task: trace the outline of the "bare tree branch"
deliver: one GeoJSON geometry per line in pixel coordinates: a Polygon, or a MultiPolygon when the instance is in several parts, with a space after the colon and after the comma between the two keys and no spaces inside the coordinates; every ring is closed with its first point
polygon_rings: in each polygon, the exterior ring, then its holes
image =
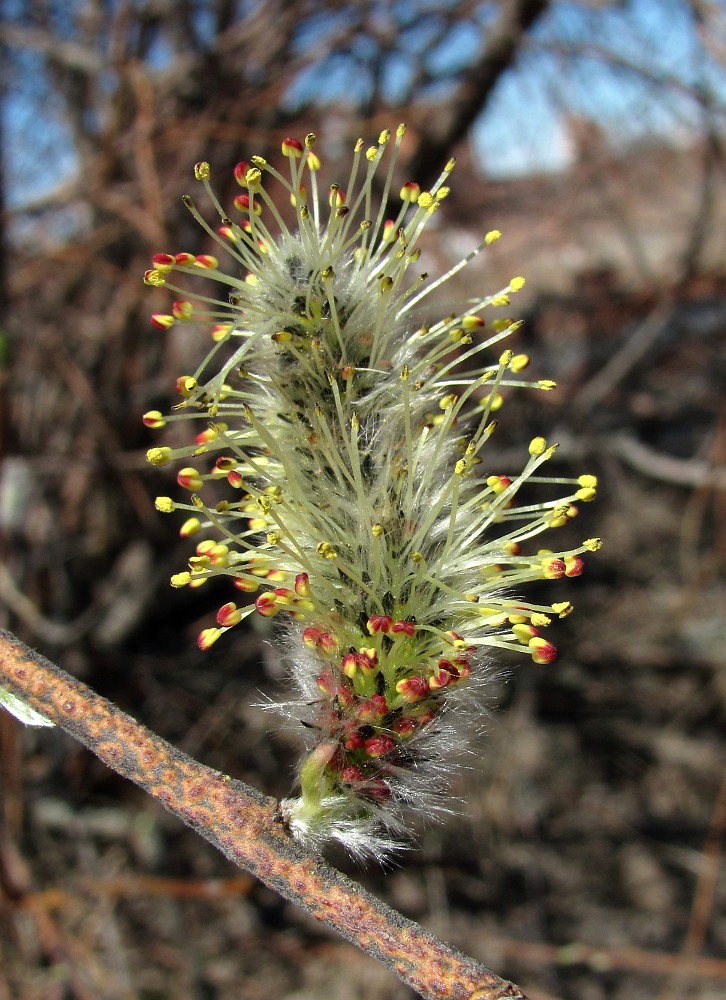
{"type": "Polygon", "coordinates": [[[277,815],[277,801],[240,782],[200,764],[150,731],[89,688],[0,629],[0,678],[4,687],[80,741],[115,771],[137,784],[217,848],[233,863],[243,868],[381,962],[427,1000],[454,998],[458,1000],[526,1000],[521,991],[481,964],[463,955],[392,909],[293,840],[277,815]]]}
{"type": "Polygon", "coordinates": [[[441,130],[429,136],[419,149],[409,165],[409,174],[424,185],[428,183],[455,146],[467,135],[477,117],[483,109],[499,79],[514,62],[525,34],[549,7],[550,0],[507,0],[502,5],[500,17],[487,31],[486,42],[478,62],[468,71],[464,82],[450,103],[453,112],[441,130]]]}

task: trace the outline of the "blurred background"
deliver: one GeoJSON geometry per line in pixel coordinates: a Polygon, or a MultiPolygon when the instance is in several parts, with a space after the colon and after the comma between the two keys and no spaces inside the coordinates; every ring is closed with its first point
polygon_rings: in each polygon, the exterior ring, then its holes
{"type": "MultiPolygon", "coordinates": [[[[152,252],[208,249],[207,239],[180,205],[199,159],[211,161],[222,201],[233,193],[232,166],[256,153],[278,160],[281,139],[316,131],[326,178],[342,180],[352,143],[407,121],[400,177],[430,184],[452,152],[457,158],[452,193],[424,250],[427,271],[449,266],[494,227],[505,236],[458,288],[463,295],[492,291],[520,272],[528,283],[513,305],[526,320],[517,346],[532,355],[531,371],[560,384],[554,393],[520,393],[503,412],[500,461],[516,462],[535,433],[560,442],[558,472],[600,476],[600,500],[582,511],[574,538],[601,535],[607,543],[580,579],[546,587],[545,601],[572,599],[576,613],[550,631],[562,654],[554,668],[520,660],[492,691],[493,716],[456,790],[467,801],[464,815],[420,833],[419,844],[390,872],[358,871],[342,856],[332,859],[397,907],[522,986],[533,1000],[716,1000],[726,994],[726,883],[722,862],[726,829],[726,392],[726,7],[718,0],[0,0],[0,448],[0,622],[187,752],[274,795],[288,795],[297,746],[252,704],[280,684],[281,666],[264,634],[236,630],[203,655],[194,642],[227,595],[225,590],[172,591],[167,580],[189,557],[176,520],[154,512],[153,497],[174,492],[173,472],[148,468],[144,451],[160,441],[142,426],[141,413],[173,403],[175,380],[207,352],[205,330],[155,331],[148,314],[169,309],[168,297],[141,283],[152,252]]],[[[290,1000],[402,1000],[413,995],[385,971],[236,870],[206,844],[58,731],[25,731],[3,712],[0,716],[0,1000],[244,1000],[275,995],[290,1000]]]]}

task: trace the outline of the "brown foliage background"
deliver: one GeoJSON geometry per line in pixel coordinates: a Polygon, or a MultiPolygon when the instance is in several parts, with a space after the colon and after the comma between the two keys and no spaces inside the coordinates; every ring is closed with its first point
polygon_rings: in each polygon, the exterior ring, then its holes
{"type": "MultiPolygon", "coordinates": [[[[662,21],[638,20],[653,5],[555,4],[540,0],[451,3],[164,1],[2,3],[4,143],[0,286],[2,309],[1,623],[197,758],[280,797],[288,792],[296,745],[250,704],[279,685],[282,666],[262,631],[239,634],[200,655],[194,641],[224,592],[175,592],[167,584],[189,554],[172,522],[153,511],[154,495],[174,492],[173,477],[148,469],[143,457],[152,440],[139,415],[172,399],[174,382],[203,352],[204,332],[157,333],[147,315],[168,305],[140,281],[153,251],[205,248],[203,235],[179,205],[198,159],[211,161],[223,201],[234,162],[255,153],[275,158],[282,137],[316,130],[330,174],[356,137],[407,121],[406,171],[425,185],[453,149],[459,161],[443,230],[424,250],[431,271],[453,261],[490,227],[506,233],[485,269],[466,279],[493,288],[518,272],[528,276],[522,344],[538,373],[558,379],[558,393],[532,396],[505,410],[502,468],[535,433],[560,441],[560,468],[598,473],[604,488],[597,506],[583,509],[577,536],[602,535],[608,544],[567,591],[577,612],[556,630],[562,658],[553,669],[519,663],[491,695],[500,708],[459,787],[467,812],[444,827],[421,831],[420,844],[393,872],[361,872],[359,877],[396,906],[522,985],[534,1000],[717,999],[726,983],[726,889],[721,862],[726,825],[724,628],[726,527],[724,72],[726,23],[719,3],[669,1],[662,21]],[[572,154],[565,168],[513,177],[481,172],[482,118],[523,70],[555,109],[572,154]],[[670,20],[689,37],[695,69],[687,79],[647,60],[648,32],[670,20]],[[607,67],[625,113],[616,122],[586,102],[596,64],[607,67]],[[469,57],[449,60],[463,28],[480,38],[469,57]],[[648,131],[644,120],[654,107],[671,114],[669,127],[648,131]],[[391,84],[391,67],[409,67],[391,84]]],[[[208,998],[403,998],[407,989],[249,880],[59,733],[25,731],[3,714],[0,718],[0,1000],[208,998]]],[[[485,167],[496,168],[497,150],[484,140],[485,167]]]]}

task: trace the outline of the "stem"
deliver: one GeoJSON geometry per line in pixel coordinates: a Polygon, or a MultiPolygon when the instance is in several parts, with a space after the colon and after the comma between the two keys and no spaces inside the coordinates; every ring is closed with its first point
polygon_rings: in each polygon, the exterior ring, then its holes
{"type": "Polygon", "coordinates": [[[278,817],[276,801],[253,788],[196,762],[124,713],[97,693],[24,645],[11,634],[0,629],[0,684],[84,744],[111,768],[137,784],[238,865],[381,962],[427,1000],[454,998],[458,1000],[527,1000],[520,990],[482,965],[460,953],[380,901],[293,840],[278,817]]]}

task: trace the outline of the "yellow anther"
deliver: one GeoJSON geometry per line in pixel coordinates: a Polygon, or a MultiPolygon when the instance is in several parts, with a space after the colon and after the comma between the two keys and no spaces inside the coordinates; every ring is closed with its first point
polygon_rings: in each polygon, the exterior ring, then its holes
{"type": "Polygon", "coordinates": [[[484,242],[489,245],[495,242],[500,239],[502,235],[501,231],[495,229],[488,232],[485,236],[484,242]]]}
{"type": "Polygon", "coordinates": [[[526,280],[523,276],[518,276],[511,279],[510,284],[510,289],[515,292],[519,290],[524,287],[526,280]]]}
{"type": "Polygon", "coordinates": [[[201,530],[201,523],[198,518],[193,517],[186,520],[180,529],[179,532],[180,537],[185,538],[191,537],[196,534],[201,530]]]}
{"type": "Polygon", "coordinates": [[[208,180],[210,176],[210,166],[208,162],[202,161],[195,164],[194,171],[195,178],[198,180],[208,180]]]}
{"type": "Polygon", "coordinates": [[[590,502],[596,497],[597,493],[596,489],[592,487],[584,487],[575,492],[575,497],[583,502],[590,502]]]}
{"type": "Polygon", "coordinates": [[[181,588],[187,586],[191,581],[191,575],[187,570],[173,575],[170,580],[171,586],[174,588],[181,588]]]}
{"type": "Polygon", "coordinates": [[[551,618],[544,614],[536,613],[531,616],[531,624],[536,627],[546,627],[551,624],[551,618]]]}
{"type": "Polygon", "coordinates": [[[592,538],[585,540],[582,544],[583,548],[589,551],[593,552],[597,551],[601,548],[603,544],[602,539],[598,538],[592,538]]]}
{"type": "Polygon", "coordinates": [[[247,172],[245,176],[245,185],[250,189],[259,188],[261,182],[262,174],[261,170],[255,167],[251,167],[247,172]]]}
{"type": "Polygon", "coordinates": [[[530,442],[529,449],[529,454],[533,457],[537,457],[543,454],[547,448],[547,443],[544,437],[536,437],[530,442]]]}
{"type": "Polygon", "coordinates": [[[176,508],[174,501],[171,498],[164,496],[160,496],[155,499],[155,507],[157,511],[164,513],[172,513],[176,508]]]}
{"type": "Polygon", "coordinates": [[[156,447],[148,450],[146,456],[148,462],[155,466],[162,466],[167,464],[171,461],[172,455],[172,450],[168,447],[156,447]]]}

